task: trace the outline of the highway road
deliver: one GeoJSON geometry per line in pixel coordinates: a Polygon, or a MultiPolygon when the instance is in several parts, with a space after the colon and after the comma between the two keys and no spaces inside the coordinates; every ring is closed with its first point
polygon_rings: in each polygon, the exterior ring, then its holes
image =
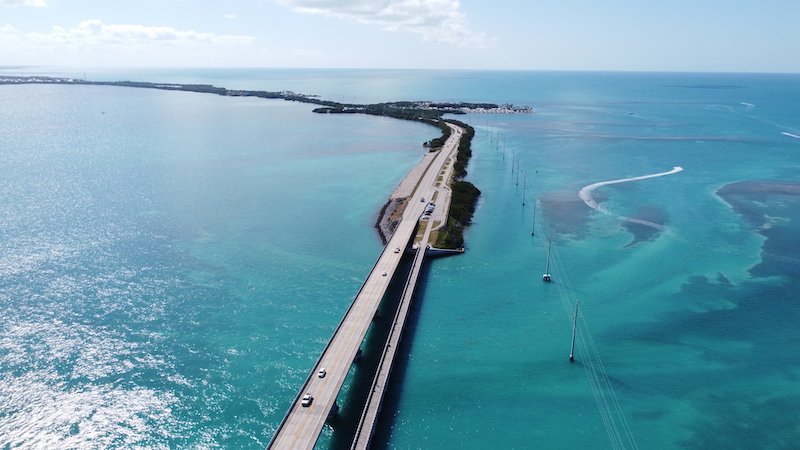
{"type": "Polygon", "coordinates": [[[420,217],[436,189],[436,180],[448,158],[453,157],[464,129],[448,123],[452,130],[451,135],[420,179],[396,229],[361,288],[305,382],[267,449],[312,449],[316,442],[360,347],[378,307],[399,264],[405,249],[412,237],[420,217]],[[301,399],[307,392],[313,396],[313,401],[309,407],[301,406],[301,399]],[[327,374],[319,378],[318,373],[323,367],[327,374]]]}
{"type": "MultiPolygon", "coordinates": [[[[403,335],[405,324],[414,294],[426,251],[425,246],[421,245],[415,253],[410,275],[408,279],[382,354],[362,416],[350,450],[365,450],[369,447],[384,397],[389,385],[389,378],[391,374],[396,353],[403,335]]],[[[428,242],[432,229],[432,222],[426,222],[423,236],[421,243],[428,242]]]]}

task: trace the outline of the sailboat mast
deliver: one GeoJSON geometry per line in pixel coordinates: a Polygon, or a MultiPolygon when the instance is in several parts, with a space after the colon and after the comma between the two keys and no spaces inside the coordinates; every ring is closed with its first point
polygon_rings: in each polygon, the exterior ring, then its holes
{"type": "Polygon", "coordinates": [[[548,245],[547,260],[546,264],[546,268],[545,272],[542,277],[544,282],[550,282],[551,280],[551,276],[549,272],[550,261],[551,251],[552,235],[549,236],[548,245]]]}
{"type": "Polygon", "coordinates": [[[569,358],[570,362],[574,362],[574,353],[575,341],[577,326],[577,321],[579,302],[580,301],[576,300],[575,314],[573,320],[573,327],[571,345],[570,353],[569,358]]]}
{"type": "Polygon", "coordinates": [[[534,197],[533,210],[533,220],[531,236],[535,236],[535,229],[536,209],[536,201],[534,197]]]}
{"type": "Polygon", "coordinates": [[[523,176],[523,191],[522,206],[525,206],[526,194],[526,186],[527,176],[525,173],[523,176]]]}
{"type": "Polygon", "coordinates": [[[552,236],[550,236],[548,242],[548,248],[546,266],[546,273],[550,274],[549,273],[550,258],[551,248],[552,236]]]}

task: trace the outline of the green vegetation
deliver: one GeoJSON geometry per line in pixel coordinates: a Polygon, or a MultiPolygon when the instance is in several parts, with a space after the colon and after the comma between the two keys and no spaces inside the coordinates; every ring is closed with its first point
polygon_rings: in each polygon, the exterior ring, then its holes
{"type": "Polygon", "coordinates": [[[457,160],[454,165],[455,175],[457,179],[461,179],[467,176],[466,167],[472,155],[471,142],[474,136],[475,132],[474,128],[467,124],[456,120],[450,120],[448,121],[463,128],[465,132],[460,140],[457,152],[457,160]]]}
{"type": "Polygon", "coordinates": [[[442,135],[429,141],[425,143],[425,146],[431,148],[433,152],[433,150],[442,147],[449,137],[452,131],[445,121],[438,119],[434,120],[421,120],[424,122],[437,127],[441,130],[442,135]]]}
{"type": "Polygon", "coordinates": [[[460,248],[464,246],[463,231],[470,223],[476,207],[477,201],[480,195],[480,190],[471,183],[463,180],[458,180],[453,182],[451,187],[452,191],[452,196],[448,220],[446,226],[440,230],[436,243],[436,247],[453,249],[460,248]]]}
{"type": "Polygon", "coordinates": [[[467,174],[466,167],[472,154],[471,147],[471,142],[474,136],[474,128],[462,122],[451,120],[449,121],[461,127],[465,130],[460,140],[457,153],[457,159],[454,165],[454,173],[455,179],[451,185],[452,193],[449,214],[446,226],[439,231],[436,247],[452,249],[462,248],[464,244],[463,231],[471,222],[481,191],[471,183],[462,179],[467,174]]]}

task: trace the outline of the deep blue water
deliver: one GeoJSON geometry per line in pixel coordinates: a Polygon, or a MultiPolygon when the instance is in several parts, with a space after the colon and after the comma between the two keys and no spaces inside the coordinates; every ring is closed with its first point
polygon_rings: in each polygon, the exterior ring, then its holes
{"type": "MultiPolygon", "coordinates": [[[[800,137],[800,76],[743,74],[653,74],[329,70],[155,70],[87,72],[90,79],[209,83],[230,88],[288,90],[355,102],[418,99],[508,102],[534,106],[535,114],[464,116],[477,129],[469,178],[484,192],[467,239],[467,254],[431,263],[379,434],[389,448],[607,448],[617,443],[644,448],[793,448],[800,439],[794,419],[800,415],[798,331],[800,268],[800,137]],[[593,196],[609,214],[589,209],[576,193],[590,183],[668,171],[682,165],[682,173],[598,188],[593,196]],[[574,300],[582,301],[576,363],[567,362],[574,300]],[[552,284],[541,283],[548,235],[553,235],[552,284]],[[623,222],[620,215],[664,224],[660,229],[623,222]],[[534,201],[537,215],[536,236],[531,236],[534,201]]],[[[385,118],[311,114],[311,105],[210,95],[90,86],[0,86],[0,196],[0,446],[44,448],[263,448],[381,249],[372,225],[383,202],[424,151],[420,144],[436,135],[434,128],[385,118]]],[[[318,445],[325,449],[332,436],[329,428],[318,445]]],[[[49,74],[83,75],[55,68],[49,74]]]]}

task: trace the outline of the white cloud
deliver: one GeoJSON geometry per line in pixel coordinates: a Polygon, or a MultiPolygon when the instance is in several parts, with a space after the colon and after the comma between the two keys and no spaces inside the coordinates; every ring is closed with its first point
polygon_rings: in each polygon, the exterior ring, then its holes
{"type": "Polygon", "coordinates": [[[70,28],[54,27],[50,32],[40,33],[22,33],[8,25],[0,27],[0,36],[5,40],[11,40],[25,42],[40,48],[68,48],[72,49],[106,47],[126,47],[134,49],[141,49],[149,46],[194,44],[217,45],[244,45],[252,43],[255,38],[241,35],[223,35],[211,33],[191,31],[183,31],[167,26],[154,26],[131,24],[105,24],[98,20],[85,20],[75,27],[70,28]]]}
{"type": "Polygon", "coordinates": [[[46,0],[0,0],[0,6],[22,6],[43,7],[47,6],[46,0]]]}
{"type": "Polygon", "coordinates": [[[237,18],[237,14],[233,13],[226,13],[224,16],[225,19],[230,20],[234,20],[237,18]]]}
{"type": "Polygon", "coordinates": [[[298,12],[323,15],[356,21],[361,23],[378,25],[386,30],[408,32],[420,35],[425,40],[458,45],[468,47],[487,47],[490,41],[483,32],[473,32],[469,30],[465,14],[460,10],[461,6],[459,0],[277,0],[277,2],[298,12]]]}

